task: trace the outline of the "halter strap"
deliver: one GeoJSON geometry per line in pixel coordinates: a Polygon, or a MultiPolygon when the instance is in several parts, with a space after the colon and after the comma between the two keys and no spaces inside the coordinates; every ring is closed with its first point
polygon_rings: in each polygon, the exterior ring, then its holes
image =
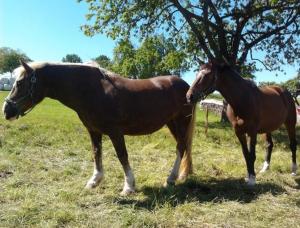
{"type": "Polygon", "coordinates": [[[13,106],[17,109],[18,115],[23,116],[24,116],[32,110],[36,104],[34,101],[34,91],[35,85],[37,81],[36,75],[34,70],[33,72],[30,76],[30,88],[27,94],[21,97],[15,101],[12,100],[8,98],[5,98],[5,101],[9,104],[13,106]],[[27,99],[29,97],[32,104],[31,108],[30,108],[27,110],[25,112],[21,110],[23,101],[27,99]]]}
{"type": "Polygon", "coordinates": [[[204,100],[207,96],[216,90],[217,73],[217,72],[218,71],[215,71],[213,79],[213,82],[211,86],[207,88],[203,91],[199,92],[198,97],[199,95],[200,100],[204,100]]]}

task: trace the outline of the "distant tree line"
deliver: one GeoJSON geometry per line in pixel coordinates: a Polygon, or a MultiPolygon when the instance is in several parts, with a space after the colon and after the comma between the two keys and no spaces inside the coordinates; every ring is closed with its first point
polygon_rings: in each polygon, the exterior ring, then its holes
{"type": "Polygon", "coordinates": [[[17,68],[20,64],[20,60],[26,61],[27,62],[32,60],[26,55],[26,54],[19,50],[15,50],[7,47],[3,47],[1,48],[0,49],[0,74],[10,72],[11,76],[14,69],[17,68]]]}
{"type": "MultiPolygon", "coordinates": [[[[125,77],[138,78],[147,78],[159,75],[169,75],[171,74],[180,75],[190,69],[189,62],[186,55],[175,47],[169,40],[161,36],[155,36],[153,37],[149,37],[143,40],[140,46],[136,47],[130,40],[126,39],[118,41],[113,51],[113,55],[112,59],[105,55],[100,55],[92,60],[95,61],[102,67],[117,73],[125,77]]],[[[25,61],[31,61],[31,59],[21,52],[6,47],[0,49],[0,73],[11,72],[17,67],[19,66],[19,60],[22,59],[25,61]]],[[[82,59],[76,54],[68,54],[60,60],[63,62],[82,63],[82,59]]]]}
{"type": "MultiPolygon", "coordinates": [[[[135,47],[131,41],[127,39],[119,41],[113,51],[113,58],[111,59],[105,55],[100,55],[92,60],[96,61],[101,67],[117,73],[125,77],[138,78],[147,78],[159,75],[167,75],[174,74],[179,76],[190,68],[186,55],[182,52],[176,49],[174,45],[162,36],[156,36],[154,37],[144,39],[139,47],[135,47]]],[[[66,62],[81,63],[82,61],[78,55],[74,54],[67,54],[61,61],[66,62]]]]}
{"type": "Polygon", "coordinates": [[[281,86],[287,89],[295,96],[300,95],[300,69],[296,77],[293,78],[282,83],[270,82],[261,82],[260,81],[259,86],[276,85],[281,86]]]}
{"type": "Polygon", "coordinates": [[[138,78],[147,78],[159,75],[169,75],[171,74],[180,75],[190,69],[187,57],[183,52],[179,50],[167,39],[161,36],[145,38],[139,47],[135,47],[131,41],[127,39],[123,39],[119,41],[113,51],[113,58],[111,59],[104,55],[101,55],[94,59],[99,65],[127,77],[138,78]]]}

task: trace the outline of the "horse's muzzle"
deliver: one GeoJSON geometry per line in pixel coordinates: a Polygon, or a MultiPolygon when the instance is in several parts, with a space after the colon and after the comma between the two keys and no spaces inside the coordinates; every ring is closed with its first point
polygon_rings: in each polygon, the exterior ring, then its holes
{"type": "Polygon", "coordinates": [[[18,111],[16,107],[10,103],[9,103],[5,101],[3,104],[2,110],[5,118],[7,120],[12,120],[17,119],[19,115],[18,116],[18,111]]]}

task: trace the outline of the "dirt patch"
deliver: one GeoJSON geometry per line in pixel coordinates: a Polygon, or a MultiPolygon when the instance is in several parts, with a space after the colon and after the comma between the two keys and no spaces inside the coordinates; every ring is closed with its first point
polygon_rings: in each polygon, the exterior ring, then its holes
{"type": "Polygon", "coordinates": [[[13,175],[13,172],[9,171],[2,171],[4,172],[0,172],[0,178],[7,178],[12,175],[13,175]]]}

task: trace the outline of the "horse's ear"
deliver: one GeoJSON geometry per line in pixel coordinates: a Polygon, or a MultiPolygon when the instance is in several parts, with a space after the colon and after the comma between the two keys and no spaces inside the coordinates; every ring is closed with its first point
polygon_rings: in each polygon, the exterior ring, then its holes
{"type": "Polygon", "coordinates": [[[21,64],[24,68],[28,75],[29,74],[33,72],[33,69],[26,63],[21,59],[20,62],[21,64]]]}

